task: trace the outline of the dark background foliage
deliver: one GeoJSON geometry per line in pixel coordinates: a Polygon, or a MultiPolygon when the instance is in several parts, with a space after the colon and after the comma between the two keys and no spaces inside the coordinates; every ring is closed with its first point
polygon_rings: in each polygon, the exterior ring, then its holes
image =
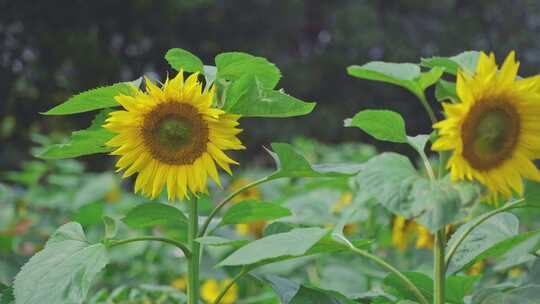
{"type": "MultiPolygon", "coordinates": [[[[347,141],[374,141],[356,129],[344,130],[342,120],[364,108],[391,108],[406,117],[408,132],[414,134],[429,131],[429,122],[419,104],[409,92],[388,85],[363,81],[348,76],[345,70],[348,65],[364,63],[371,60],[417,62],[419,58],[435,55],[453,55],[464,50],[477,49],[496,52],[500,60],[509,50],[516,49],[522,64],[521,75],[537,72],[540,61],[540,2],[535,0],[444,0],[434,1],[412,0],[256,0],[250,1],[200,0],[124,1],[114,0],[14,1],[0,0],[0,142],[0,168],[17,168],[21,160],[30,159],[29,147],[33,145],[30,139],[31,133],[66,135],[72,130],[86,128],[93,114],[45,118],[39,114],[78,92],[94,87],[137,78],[143,73],[162,80],[167,71],[172,72],[162,56],[171,47],[185,48],[200,56],[206,64],[212,64],[214,56],[221,52],[238,50],[266,57],[279,66],[284,76],[279,85],[292,95],[319,104],[310,116],[277,121],[268,119],[246,119],[241,123],[245,130],[242,138],[249,147],[247,159],[261,152],[260,146],[273,141],[288,141],[299,135],[313,137],[328,143],[347,141]]],[[[100,161],[89,158],[93,168],[100,168],[100,161]]],[[[379,147],[384,150],[404,148],[389,145],[379,147]]]]}

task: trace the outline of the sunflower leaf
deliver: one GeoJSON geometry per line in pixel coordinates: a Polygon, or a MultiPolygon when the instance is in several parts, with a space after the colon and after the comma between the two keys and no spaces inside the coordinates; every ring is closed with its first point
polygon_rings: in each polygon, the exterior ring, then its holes
{"type": "Polygon", "coordinates": [[[275,118],[301,116],[309,113],[315,108],[315,103],[302,101],[285,93],[281,90],[275,90],[266,88],[256,75],[247,74],[234,81],[228,86],[225,94],[226,98],[224,108],[228,113],[237,114],[247,117],[268,117],[275,118]]]}
{"type": "MultiPolygon", "coordinates": [[[[514,214],[504,212],[496,215],[488,219],[473,230],[465,239],[457,250],[449,263],[447,273],[452,274],[460,270],[464,267],[473,263],[480,258],[497,253],[501,253],[500,248],[492,249],[497,251],[490,254],[489,250],[499,243],[509,239],[517,241],[523,241],[520,239],[512,239],[517,236],[519,231],[519,220],[514,214]]],[[[474,224],[474,221],[469,221],[458,229],[452,236],[448,243],[447,247],[450,249],[463,233],[469,226],[474,224]]]]}
{"type": "Polygon", "coordinates": [[[108,262],[107,252],[103,243],[93,244],[88,242],[81,226],[75,222],[70,222],[60,227],[49,240],[44,249],[36,254],[24,265],[14,281],[14,294],[17,303],[83,303],[93,280],[108,262]]]}
{"type": "Polygon", "coordinates": [[[405,123],[401,115],[395,112],[386,110],[365,110],[356,114],[353,118],[345,120],[345,127],[358,127],[373,137],[379,140],[402,143],[407,142],[407,137],[405,129],[405,123]]]}
{"type": "Polygon", "coordinates": [[[480,52],[476,51],[466,51],[451,57],[440,57],[422,58],[420,63],[422,66],[431,68],[440,67],[444,68],[447,73],[454,75],[456,75],[459,68],[470,74],[474,73],[479,58],[480,52]]]}
{"type": "MultiPolygon", "coordinates": [[[[86,112],[107,108],[119,106],[118,102],[113,98],[120,94],[129,95],[132,93],[129,82],[127,83],[119,83],[108,86],[92,89],[73,96],[63,103],[55,107],[42,114],[47,115],[65,115],[86,112]]],[[[136,80],[130,83],[138,87],[140,83],[140,80],[136,80]]]]}
{"type": "Polygon", "coordinates": [[[261,57],[257,57],[246,53],[238,52],[229,52],[225,53],[222,53],[216,56],[215,60],[217,68],[217,78],[230,81],[234,81],[245,75],[252,75],[257,77],[263,88],[272,89],[277,85],[281,77],[281,73],[277,67],[266,59],[261,57]]]}
{"type": "Polygon", "coordinates": [[[268,152],[275,160],[277,167],[276,172],[269,177],[272,179],[286,177],[346,177],[355,175],[361,170],[362,166],[361,164],[334,164],[312,165],[290,145],[283,143],[274,143],[271,145],[273,152],[268,150],[268,152]]]}
{"type": "Polygon", "coordinates": [[[456,91],[456,87],[455,83],[447,81],[440,79],[437,83],[435,89],[435,97],[438,101],[443,102],[445,101],[456,102],[458,101],[458,99],[456,91]]]}
{"type": "Polygon", "coordinates": [[[114,137],[115,133],[101,127],[110,111],[106,109],[102,111],[97,115],[88,129],[73,132],[70,137],[66,142],[59,144],[54,144],[40,149],[36,154],[37,157],[45,159],[59,159],[72,158],[87,155],[110,152],[112,148],[105,146],[105,143],[114,137]]]}
{"type": "Polygon", "coordinates": [[[389,83],[405,88],[421,99],[425,99],[424,93],[425,89],[436,83],[442,75],[444,71],[444,67],[435,67],[427,72],[421,72],[420,68],[418,65],[410,63],[390,63],[377,61],[373,61],[361,66],[356,65],[350,66],[347,69],[348,74],[358,78],[389,83]]]}
{"type": "Polygon", "coordinates": [[[272,220],[291,215],[290,210],[277,204],[260,202],[251,200],[249,201],[243,201],[234,205],[227,210],[222,219],[221,225],[234,224],[247,224],[258,221],[265,221],[272,220]]]}
{"type": "Polygon", "coordinates": [[[345,296],[336,291],[323,289],[318,287],[305,285],[280,277],[272,275],[255,276],[255,277],[269,284],[276,293],[280,299],[280,303],[286,304],[301,303],[321,303],[344,304],[354,304],[358,302],[349,299],[345,296]]]}
{"type": "Polygon", "coordinates": [[[172,68],[178,71],[182,70],[188,72],[197,72],[204,73],[204,65],[202,61],[196,56],[190,52],[186,50],[179,48],[174,48],[167,51],[165,58],[172,68]]]}

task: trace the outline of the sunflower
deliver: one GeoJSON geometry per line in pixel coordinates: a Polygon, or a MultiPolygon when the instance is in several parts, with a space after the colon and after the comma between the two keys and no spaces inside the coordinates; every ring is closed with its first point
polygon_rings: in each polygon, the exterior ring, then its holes
{"type": "Polygon", "coordinates": [[[115,96],[116,101],[125,109],[111,113],[106,121],[105,128],[118,134],[105,144],[114,149],[111,154],[121,156],[116,164],[118,171],[126,170],[122,177],[126,178],[136,173],[135,192],[140,192],[149,197],[154,198],[158,196],[166,185],[169,200],[183,199],[192,194],[207,193],[207,180],[209,176],[221,187],[216,164],[231,175],[230,164],[239,164],[227,156],[223,151],[245,149],[237,136],[242,130],[237,128],[239,116],[226,113],[220,109],[213,107],[214,88],[202,89],[202,85],[198,80],[198,73],[192,74],[184,81],[183,71],[171,80],[167,79],[161,88],[146,78],[146,93],[132,86],[132,96],[124,95],[115,96]]]}
{"type": "MultiPolygon", "coordinates": [[[[202,284],[200,294],[201,292],[201,298],[207,303],[214,303],[220,292],[224,288],[231,282],[228,278],[222,281],[218,281],[213,279],[209,279],[202,284]]],[[[227,292],[223,298],[222,297],[221,303],[226,304],[232,304],[237,302],[238,298],[238,285],[234,283],[230,289],[227,292]]]]}
{"type": "Polygon", "coordinates": [[[400,216],[394,217],[392,228],[392,241],[393,245],[401,251],[405,251],[409,245],[411,241],[416,238],[415,247],[418,249],[426,248],[427,249],[433,249],[434,238],[427,228],[419,224],[413,220],[408,220],[400,216]]]}
{"type": "Polygon", "coordinates": [[[452,180],[477,180],[489,190],[488,199],[493,202],[498,202],[500,193],[507,199],[511,197],[513,192],[523,196],[523,177],[540,182],[540,173],[532,161],[540,156],[540,77],[517,78],[519,63],[515,61],[515,53],[510,52],[499,71],[493,54],[481,53],[474,76],[459,70],[457,76],[456,89],[460,102],[455,104],[444,103],[443,107],[447,118],[433,125],[438,130],[440,136],[433,145],[432,149],[436,151],[454,150],[446,166],[451,172],[452,180]]]}

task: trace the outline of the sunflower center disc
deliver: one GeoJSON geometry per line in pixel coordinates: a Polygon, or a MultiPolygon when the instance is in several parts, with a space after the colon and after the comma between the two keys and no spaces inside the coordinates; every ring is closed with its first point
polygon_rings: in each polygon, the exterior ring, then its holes
{"type": "Polygon", "coordinates": [[[193,127],[191,122],[185,118],[173,115],[165,117],[159,122],[153,132],[156,140],[159,145],[164,148],[175,150],[179,149],[189,144],[191,140],[193,127]]]}
{"type": "Polygon", "coordinates": [[[472,108],[463,125],[463,155],[475,169],[486,170],[497,166],[502,162],[511,156],[517,141],[517,136],[519,135],[520,123],[518,114],[512,106],[506,103],[499,103],[486,107],[482,103],[472,108]]]}
{"type": "Polygon", "coordinates": [[[164,163],[172,165],[182,165],[191,164],[199,157],[203,154],[206,149],[209,134],[208,127],[202,116],[195,107],[185,103],[171,102],[160,104],[153,110],[146,114],[141,129],[143,138],[146,146],[154,158],[164,163]]]}

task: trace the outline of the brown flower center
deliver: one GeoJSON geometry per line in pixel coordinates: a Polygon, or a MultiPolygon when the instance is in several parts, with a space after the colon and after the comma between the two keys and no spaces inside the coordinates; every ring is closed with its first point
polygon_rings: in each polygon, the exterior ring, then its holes
{"type": "Polygon", "coordinates": [[[203,118],[196,108],[188,104],[173,101],[159,104],[151,111],[145,115],[141,129],[142,136],[145,144],[149,149],[153,157],[164,163],[175,165],[191,164],[205,152],[208,139],[208,127],[203,118]]]}
{"type": "Polygon", "coordinates": [[[504,161],[511,157],[517,142],[521,126],[519,114],[513,106],[501,96],[496,99],[488,101],[479,101],[471,108],[462,126],[463,156],[474,169],[481,170],[488,170],[498,166],[504,161]]]}

